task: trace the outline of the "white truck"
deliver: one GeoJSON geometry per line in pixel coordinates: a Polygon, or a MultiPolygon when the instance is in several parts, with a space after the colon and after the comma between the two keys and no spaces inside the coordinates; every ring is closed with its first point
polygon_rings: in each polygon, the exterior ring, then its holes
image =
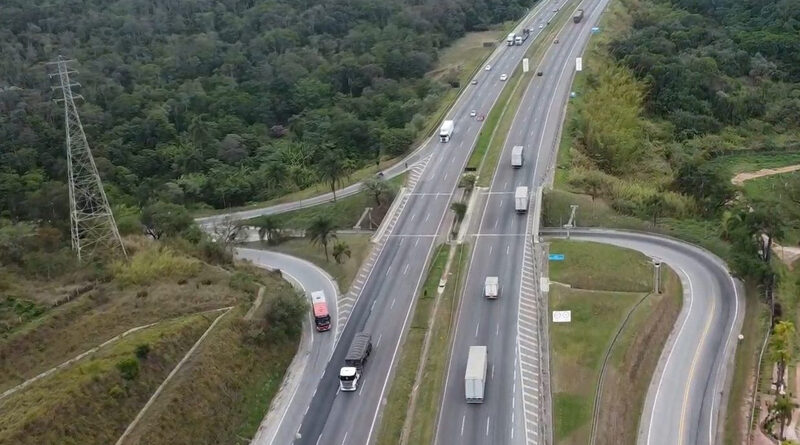
{"type": "Polygon", "coordinates": [[[485,278],[484,291],[484,296],[489,299],[497,299],[499,292],[499,281],[498,277],[494,276],[488,276],[485,278]]]}
{"type": "Polygon", "coordinates": [[[516,37],[515,33],[509,33],[507,37],[507,45],[509,46],[513,46],[515,43],[515,37],[516,37]]]}
{"type": "Polygon", "coordinates": [[[340,368],[339,379],[339,386],[340,390],[349,392],[356,391],[358,383],[368,358],[372,350],[371,335],[364,332],[356,333],[345,358],[345,366],[340,368]]]}
{"type": "Polygon", "coordinates": [[[454,128],[454,120],[445,120],[442,125],[440,131],[440,142],[448,142],[453,134],[454,128]]]}
{"type": "Polygon", "coordinates": [[[515,34],[515,45],[521,46],[519,45],[521,45],[526,41],[529,36],[530,30],[526,28],[522,28],[522,34],[515,34]]]}
{"type": "Polygon", "coordinates": [[[467,403],[483,403],[484,397],[487,366],[487,346],[470,346],[465,375],[465,393],[467,403]]]}
{"type": "Polygon", "coordinates": [[[518,168],[522,167],[523,163],[523,146],[515,146],[512,148],[511,159],[511,164],[513,168],[518,168]]]}
{"type": "Polygon", "coordinates": [[[523,213],[527,211],[529,198],[527,186],[518,186],[515,191],[515,209],[517,213],[523,213]]]}

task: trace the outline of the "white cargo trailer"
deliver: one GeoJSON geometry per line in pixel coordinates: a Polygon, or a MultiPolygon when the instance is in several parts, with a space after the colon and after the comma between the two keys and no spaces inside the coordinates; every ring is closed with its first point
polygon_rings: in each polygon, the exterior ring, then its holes
{"type": "Polygon", "coordinates": [[[507,37],[507,45],[509,46],[513,46],[515,42],[515,33],[510,33],[507,37]]]}
{"type": "Polygon", "coordinates": [[[488,276],[485,278],[484,291],[484,297],[491,299],[496,299],[499,294],[499,281],[498,277],[494,276],[488,276]]]}
{"type": "Polygon", "coordinates": [[[470,346],[465,376],[465,391],[467,403],[483,403],[484,397],[487,366],[487,346],[470,346]]]}
{"type": "Polygon", "coordinates": [[[523,163],[523,146],[514,146],[512,149],[511,159],[511,163],[512,167],[517,168],[522,167],[523,163]]]}
{"type": "Polygon", "coordinates": [[[445,120],[442,125],[440,131],[440,142],[448,142],[453,134],[454,128],[454,120],[445,120]]]}
{"type": "Polygon", "coordinates": [[[523,213],[527,211],[528,205],[528,186],[520,186],[516,188],[515,195],[515,209],[517,213],[523,213]]]}

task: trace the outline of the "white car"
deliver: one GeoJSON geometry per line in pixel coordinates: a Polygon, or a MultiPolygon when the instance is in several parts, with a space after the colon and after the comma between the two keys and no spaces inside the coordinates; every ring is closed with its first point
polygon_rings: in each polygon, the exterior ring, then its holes
{"type": "Polygon", "coordinates": [[[484,69],[487,71],[490,71],[492,68],[493,67],[489,64],[487,64],[484,69]]]}
{"type": "Polygon", "coordinates": [[[476,110],[472,110],[470,113],[470,117],[475,117],[477,115],[477,111],[476,110]]]}
{"type": "Polygon", "coordinates": [[[471,82],[472,85],[477,85],[478,83],[477,79],[473,79],[471,82]]]}
{"type": "Polygon", "coordinates": [[[540,24],[539,27],[539,29],[543,29],[544,25],[542,24],[540,24]]]}
{"type": "Polygon", "coordinates": [[[503,73],[505,74],[501,74],[500,79],[502,81],[508,80],[506,79],[508,78],[507,74],[503,73]]]}

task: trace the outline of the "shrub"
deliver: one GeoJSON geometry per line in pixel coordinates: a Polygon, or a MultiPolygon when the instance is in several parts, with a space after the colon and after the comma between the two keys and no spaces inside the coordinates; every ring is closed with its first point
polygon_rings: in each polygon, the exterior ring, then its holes
{"type": "Polygon", "coordinates": [[[150,346],[148,343],[144,343],[136,346],[135,350],[135,354],[138,359],[143,361],[144,360],[148,357],[150,350],[150,346]]]}
{"type": "Polygon", "coordinates": [[[207,262],[214,264],[218,264],[223,265],[228,264],[232,264],[233,260],[232,254],[228,251],[225,248],[222,244],[214,242],[208,239],[204,239],[198,244],[199,256],[207,262]]]}
{"type": "Polygon", "coordinates": [[[166,248],[151,247],[141,251],[132,257],[128,263],[118,261],[113,264],[112,268],[115,279],[123,285],[138,285],[150,283],[165,278],[186,278],[196,275],[199,271],[201,266],[199,262],[193,259],[177,255],[172,249],[166,248]]]}
{"type": "Polygon", "coordinates": [[[116,385],[110,388],[108,393],[112,398],[117,399],[117,400],[122,398],[126,395],[126,391],[121,387],[118,385],[116,385]]]}
{"type": "Polygon", "coordinates": [[[140,369],[139,362],[136,358],[130,357],[120,360],[116,365],[123,379],[130,381],[135,379],[139,374],[140,369]]]}
{"type": "Polygon", "coordinates": [[[286,339],[296,337],[300,332],[302,325],[302,320],[308,307],[305,297],[298,293],[292,292],[282,292],[268,297],[265,305],[266,311],[265,322],[266,320],[266,332],[270,338],[286,339]]]}
{"type": "Polygon", "coordinates": [[[253,276],[249,273],[237,270],[230,276],[229,283],[230,288],[246,292],[252,293],[257,292],[258,286],[253,276]]]}

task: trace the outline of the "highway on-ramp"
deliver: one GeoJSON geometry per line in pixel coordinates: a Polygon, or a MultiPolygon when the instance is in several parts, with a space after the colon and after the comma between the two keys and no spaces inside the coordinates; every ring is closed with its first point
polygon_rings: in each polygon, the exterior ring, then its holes
{"type": "Polygon", "coordinates": [[[330,331],[324,332],[316,332],[310,312],[305,326],[308,332],[304,333],[304,338],[294,362],[288,372],[297,374],[287,376],[280,394],[273,402],[267,417],[258,430],[251,443],[257,445],[288,444],[293,440],[300,425],[300,420],[313,395],[313,389],[326,366],[333,351],[337,331],[339,327],[337,323],[337,285],[328,274],[317,266],[304,260],[280,253],[262,250],[245,248],[236,248],[236,258],[251,261],[254,265],[272,270],[279,270],[293,285],[302,288],[310,302],[310,293],[321,290],[325,293],[332,324],[330,331]]]}
{"type": "MultiPolygon", "coordinates": [[[[644,233],[598,229],[572,229],[570,239],[600,242],[636,250],[667,264],[676,271],[682,282],[684,303],[681,312],[664,348],[649,388],[639,428],[638,444],[646,445],[689,445],[718,443],[725,407],[737,341],[744,317],[744,295],[739,284],[734,280],[721,260],[706,250],[675,239],[644,233]]],[[[565,236],[564,231],[559,229],[541,231],[546,236],[565,236]]]]}
{"type": "MultiPolygon", "coordinates": [[[[463,291],[437,430],[436,443],[440,445],[461,444],[541,444],[549,443],[549,417],[544,382],[547,363],[543,361],[540,337],[542,305],[537,296],[538,279],[534,276],[532,243],[533,211],[520,215],[515,212],[514,192],[517,186],[528,186],[531,192],[544,182],[555,158],[563,115],[569,95],[576,57],[580,56],[607,0],[584,0],[580,6],[584,11],[584,19],[578,24],[569,19],[557,35],[558,43],[552,43],[535,71],[541,71],[543,75],[533,77],[511,126],[489,191],[478,191],[481,209],[474,247],[463,291]],[[486,384],[486,396],[483,404],[466,404],[464,390],[464,375],[468,350],[473,345],[487,345],[489,361],[486,384]],[[498,300],[487,300],[483,295],[483,283],[487,276],[499,276],[500,294],[498,300]],[[517,170],[511,167],[511,148],[517,145],[524,146],[523,166],[517,170]]],[[[548,7],[548,15],[556,12],[548,7]]]]}
{"type": "MultiPolygon", "coordinates": [[[[373,250],[374,266],[363,279],[363,286],[331,359],[318,385],[300,428],[297,444],[367,444],[374,441],[381,411],[403,336],[409,322],[414,300],[427,271],[426,266],[437,243],[446,233],[451,213],[448,207],[483,123],[469,116],[471,109],[480,114],[488,114],[506,82],[500,80],[501,74],[511,74],[534,38],[530,38],[522,47],[499,47],[490,58],[491,71],[480,70],[475,77],[479,84],[468,86],[446,118],[455,120],[455,130],[449,142],[443,143],[436,138],[428,141],[421,153],[428,153],[421,161],[426,165],[418,179],[402,197],[398,208],[373,250]],[[341,394],[338,390],[338,373],[349,345],[355,334],[362,331],[370,332],[374,348],[356,392],[341,394]]],[[[542,14],[548,2],[544,2],[522,22],[527,27],[533,17],[542,14]]]]}

